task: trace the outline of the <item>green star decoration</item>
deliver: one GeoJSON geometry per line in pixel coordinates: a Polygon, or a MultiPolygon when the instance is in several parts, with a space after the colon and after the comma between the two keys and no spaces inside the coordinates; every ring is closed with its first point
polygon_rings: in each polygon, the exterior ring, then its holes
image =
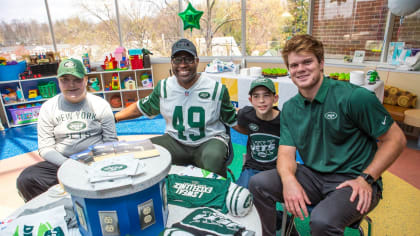
{"type": "Polygon", "coordinates": [[[186,7],[185,11],[178,14],[181,18],[183,22],[184,28],[183,26],[184,30],[190,28],[192,32],[192,28],[195,28],[200,29],[200,25],[199,23],[200,19],[203,14],[203,11],[199,11],[197,10],[189,3],[187,9],[186,7]]]}

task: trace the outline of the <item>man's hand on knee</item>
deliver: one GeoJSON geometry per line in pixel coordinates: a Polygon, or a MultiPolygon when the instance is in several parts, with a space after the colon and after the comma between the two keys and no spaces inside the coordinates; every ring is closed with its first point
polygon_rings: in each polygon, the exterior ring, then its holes
{"type": "Polygon", "coordinates": [[[357,209],[362,215],[368,212],[369,211],[372,199],[372,186],[366,182],[363,178],[359,176],[356,179],[348,180],[342,183],[336,187],[336,189],[340,189],[346,187],[351,187],[352,189],[352,193],[349,200],[353,203],[357,196],[359,199],[357,205],[357,209]]]}

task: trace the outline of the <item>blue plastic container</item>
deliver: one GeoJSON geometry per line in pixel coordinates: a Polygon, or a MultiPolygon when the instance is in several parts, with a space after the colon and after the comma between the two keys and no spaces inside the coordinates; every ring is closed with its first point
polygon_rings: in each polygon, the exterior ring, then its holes
{"type": "Polygon", "coordinates": [[[71,194],[74,210],[79,227],[79,230],[82,236],[154,236],[159,235],[164,229],[168,220],[169,210],[167,200],[165,179],[171,167],[171,156],[169,152],[159,145],[155,145],[160,155],[154,157],[142,159],[146,169],[144,173],[131,177],[132,183],[122,186],[112,186],[112,182],[109,182],[109,188],[101,190],[95,190],[94,186],[89,182],[88,169],[89,167],[81,162],[71,159],[63,163],[58,172],[58,178],[63,185],[66,191],[71,194]]]}
{"type": "Polygon", "coordinates": [[[12,65],[0,66],[0,81],[7,81],[18,80],[19,78],[19,74],[25,71],[26,67],[26,63],[27,62],[23,61],[15,65],[12,65]]]}

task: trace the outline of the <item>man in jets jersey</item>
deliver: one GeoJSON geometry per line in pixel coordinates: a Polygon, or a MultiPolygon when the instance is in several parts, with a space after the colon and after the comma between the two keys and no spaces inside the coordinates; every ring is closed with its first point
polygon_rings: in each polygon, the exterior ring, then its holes
{"type": "Polygon", "coordinates": [[[150,95],[142,99],[137,103],[130,106],[115,114],[116,121],[131,119],[144,115],[151,118],[161,113],[166,121],[166,129],[164,135],[152,138],[152,142],[163,146],[172,154],[172,164],[186,165],[191,164],[226,177],[225,164],[227,159],[229,138],[226,132],[226,126],[235,126],[237,122],[235,109],[231,103],[226,87],[220,83],[196,72],[199,61],[194,43],[186,39],[181,39],[172,46],[171,63],[174,75],[166,79],[159,81],[150,95]]]}

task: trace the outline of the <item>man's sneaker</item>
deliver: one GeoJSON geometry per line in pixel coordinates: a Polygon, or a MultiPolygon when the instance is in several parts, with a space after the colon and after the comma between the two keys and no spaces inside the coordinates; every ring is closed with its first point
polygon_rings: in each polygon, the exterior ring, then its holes
{"type": "MultiPolygon", "coordinates": [[[[291,223],[292,225],[292,226],[290,234],[285,234],[288,236],[300,236],[300,235],[295,226],[294,221],[293,221],[291,216],[288,215],[287,218],[287,226],[286,230],[291,223]]],[[[276,218],[276,231],[281,230],[282,225],[282,221],[283,213],[282,211],[277,211],[276,218]]]]}

